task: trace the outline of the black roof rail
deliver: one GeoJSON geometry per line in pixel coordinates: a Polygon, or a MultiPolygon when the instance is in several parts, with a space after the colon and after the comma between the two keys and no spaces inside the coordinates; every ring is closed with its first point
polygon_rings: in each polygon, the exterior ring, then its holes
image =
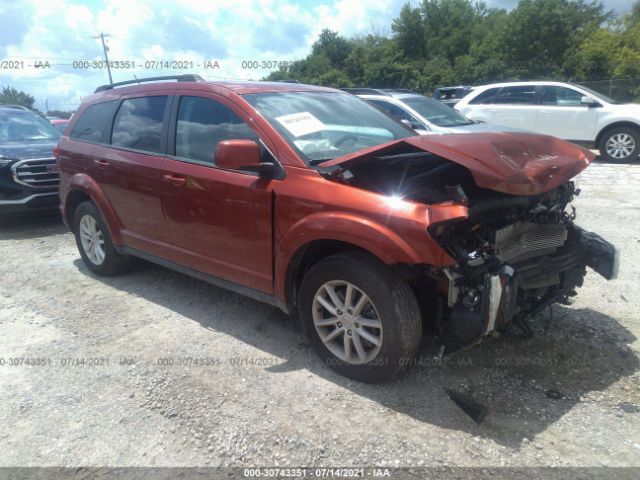
{"type": "Polygon", "coordinates": [[[133,84],[137,84],[145,82],[149,82],[169,80],[175,80],[179,82],[204,81],[204,80],[200,75],[194,74],[186,74],[182,75],[175,75],[152,77],[129,80],[110,84],[102,85],[95,89],[94,93],[96,93],[112,89],[116,87],[133,84]]]}
{"type": "Polygon", "coordinates": [[[342,88],[341,90],[355,95],[360,94],[373,94],[378,95],[391,96],[386,91],[381,89],[367,88],[363,88],[357,87],[359,88],[342,88]]]}
{"type": "Polygon", "coordinates": [[[400,88],[386,89],[387,88],[383,89],[380,89],[384,92],[395,93],[409,93],[414,94],[418,92],[412,91],[414,90],[400,88]]]}
{"type": "Polygon", "coordinates": [[[281,80],[273,80],[274,82],[289,83],[297,83],[297,84],[301,83],[301,82],[295,79],[283,79],[281,80]]]}

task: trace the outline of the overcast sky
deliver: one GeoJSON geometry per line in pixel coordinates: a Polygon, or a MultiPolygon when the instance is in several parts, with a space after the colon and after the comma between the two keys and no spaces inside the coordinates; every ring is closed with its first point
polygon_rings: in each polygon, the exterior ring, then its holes
{"type": "MultiPolygon", "coordinates": [[[[242,68],[248,66],[247,61],[268,62],[300,59],[307,55],[319,32],[324,28],[336,30],[345,36],[375,32],[389,35],[391,23],[406,0],[257,0],[175,0],[171,2],[151,0],[0,0],[0,59],[20,62],[17,69],[0,69],[0,86],[10,85],[35,95],[37,108],[44,109],[46,99],[50,109],[72,109],[99,84],[108,83],[107,70],[74,68],[73,63],[82,60],[102,60],[102,46],[93,36],[99,32],[108,33],[109,60],[136,61],[136,69],[113,69],[113,81],[120,81],[138,77],[197,72],[209,79],[259,79],[268,73],[269,69],[242,68]],[[192,62],[195,67],[179,70],[145,68],[144,61],[178,60],[192,62]],[[35,63],[49,61],[50,68],[35,68],[35,63]],[[216,60],[219,68],[203,69],[206,60],[214,67],[216,60]]],[[[619,13],[627,12],[634,0],[605,0],[605,5],[619,13]]],[[[486,0],[487,5],[509,9],[518,4],[517,0],[486,0]]]]}

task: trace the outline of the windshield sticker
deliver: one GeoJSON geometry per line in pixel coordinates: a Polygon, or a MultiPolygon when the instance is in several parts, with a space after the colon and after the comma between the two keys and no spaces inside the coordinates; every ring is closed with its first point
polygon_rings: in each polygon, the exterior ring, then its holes
{"type": "Polygon", "coordinates": [[[276,120],[284,126],[290,133],[296,137],[300,137],[312,133],[324,130],[325,126],[324,124],[309,112],[300,112],[298,113],[284,115],[276,117],[276,120]]]}

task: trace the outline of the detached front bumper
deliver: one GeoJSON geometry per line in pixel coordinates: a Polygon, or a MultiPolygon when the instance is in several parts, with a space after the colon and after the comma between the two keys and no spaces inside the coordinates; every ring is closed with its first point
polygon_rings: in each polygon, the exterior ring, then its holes
{"type": "Polygon", "coordinates": [[[609,281],[617,278],[619,267],[619,252],[616,247],[595,233],[586,231],[579,227],[573,226],[580,233],[581,245],[586,265],[609,281]]]}

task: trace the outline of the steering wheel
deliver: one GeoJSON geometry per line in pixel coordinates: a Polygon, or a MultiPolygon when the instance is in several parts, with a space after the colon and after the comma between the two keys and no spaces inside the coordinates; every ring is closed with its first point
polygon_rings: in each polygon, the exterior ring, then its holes
{"type": "Polygon", "coordinates": [[[342,136],[338,139],[335,141],[334,146],[338,146],[350,139],[357,141],[358,137],[354,134],[349,133],[342,136]]]}

